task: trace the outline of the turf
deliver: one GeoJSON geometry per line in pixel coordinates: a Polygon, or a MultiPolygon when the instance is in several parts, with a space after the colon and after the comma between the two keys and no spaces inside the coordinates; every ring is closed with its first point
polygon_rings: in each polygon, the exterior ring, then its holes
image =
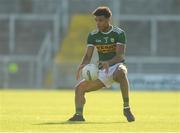
{"type": "Polygon", "coordinates": [[[132,110],[136,117],[136,122],[128,123],[122,114],[122,104],[121,95],[119,91],[99,91],[88,93],[86,96],[87,99],[84,114],[87,122],[82,122],[70,123],[66,121],[74,112],[74,91],[56,90],[57,91],[49,90],[50,91],[44,90],[0,90],[0,131],[66,131],[71,131],[75,132],[80,131],[133,131],[180,131],[180,92],[139,92],[141,91],[131,93],[131,102],[132,110]]]}

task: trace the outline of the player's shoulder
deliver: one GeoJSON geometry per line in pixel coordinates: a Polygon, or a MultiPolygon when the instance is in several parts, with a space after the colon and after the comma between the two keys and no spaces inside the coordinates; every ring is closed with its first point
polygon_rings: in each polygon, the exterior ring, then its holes
{"type": "Polygon", "coordinates": [[[113,26],[113,32],[114,32],[118,34],[124,33],[124,30],[116,26],[113,26]]]}
{"type": "Polygon", "coordinates": [[[92,36],[95,35],[100,31],[97,29],[92,30],[89,34],[92,36]]]}

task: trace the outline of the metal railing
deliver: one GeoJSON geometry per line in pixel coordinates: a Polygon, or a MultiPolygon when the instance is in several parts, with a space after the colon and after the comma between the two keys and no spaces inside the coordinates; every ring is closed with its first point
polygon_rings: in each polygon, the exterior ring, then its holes
{"type": "Polygon", "coordinates": [[[44,38],[44,39],[39,50],[38,55],[33,55],[29,56],[25,55],[21,56],[20,55],[16,55],[10,56],[12,55],[1,56],[0,61],[1,70],[0,71],[1,75],[0,86],[4,88],[18,87],[41,88],[43,87],[43,71],[49,68],[47,67],[52,65],[52,49],[51,44],[52,46],[51,34],[49,31],[44,38]],[[14,68],[10,68],[12,64],[14,65],[15,63],[15,66],[12,66],[14,68]],[[12,70],[10,69],[16,69],[17,70],[12,70]]]}
{"type": "Polygon", "coordinates": [[[150,23],[150,38],[151,36],[150,49],[151,55],[154,56],[157,54],[157,40],[158,36],[157,31],[157,22],[162,21],[175,21],[180,22],[180,15],[145,15],[147,16],[143,15],[120,15],[116,16],[115,20],[119,22],[122,21],[149,21],[150,23]]]}
{"type": "Polygon", "coordinates": [[[16,46],[15,41],[16,34],[16,30],[15,26],[16,20],[35,20],[35,21],[37,20],[52,21],[53,29],[52,31],[53,35],[53,42],[54,42],[52,46],[53,47],[53,51],[57,52],[55,51],[57,50],[59,46],[59,42],[61,41],[60,27],[62,26],[59,20],[60,20],[59,15],[59,14],[50,15],[46,15],[30,14],[13,14],[9,15],[5,14],[0,14],[0,20],[4,20],[8,19],[9,21],[9,47],[10,53],[13,53],[16,46]]]}
{"type": "Polygon", "coordinates": [[[34,56],[10,56],[6,55],[8,56],[1,56],[0,60],[1,68],[1,74],[0,87],[5,88],[17,87],[23,86],[23,84],[27,86],[27,87],[31,87],[32,84],[34,84],[34,80],[33,71],[34,70],[33,66],[36,61],[36,57],[34,56]],[[15,78],[19,78],[20,77],[15,77],[13,76],[18,75],[18,72],[22,70],[18,64],[25,63],[29,65],[28,70],[26,67],[26,73],[23,73],[27,75],[25,80],[24,78],[24,82],[19,81],[18,85],[15,83],[14,82],[15,78]],[[11,71],[10,68],[12,63],[16,65],[14,69],[16,69],[17,70],[11,71]],[[26,74],[27,73],[29,74],[26,74]],[[27,79],[27,82],[26,80],[27,79]]]}
{"type": "Polygon", "coordinates": [[[58,50],[60,39],[60,27],[59,16],[58,14],[52,15],[46,15],[26,14],[13,14],[9,15],[5,14],[1,14],[0,16],[0,20],[8,20],[9,22],[9,49],[10,55],[6,55],[4,56],[0,55],[1,72],[0,72],[3,76],[0,79],[0,86],[4,88],[13,87],[21,87],[24,83],[24,87],[26,86],[31,88],[36,87],[41,88],[39,87],[43,87],[43,83],[42,83],[45,66],[47,67],[51,61],[52,54],[56,52],[58,50]],[[18,56],[20,55],[12,54],[15,52],[16,44],[15,37],[16,39],[16,30],[17,30],[15,26],[16,24],[16,20],[32,20],[37,21],[41,20],[48,21],[52,21],[52,24],[53,28],[51,32],[52,32],[52,34],[49,32],[46,34],[39,50],[38,55],[28,55],[24,54],[23,56],[18,56]],[[9,72],[8,67],[11,67],[11,63],[15,63],[17,68],[15,68],[20,70],[15,73],[13,73],[9,72]],[[19,77],[19,82],[14,76],[16,75],[21,77],[23,74],[21,74],[21,70],[25,72],[24,73],[24,75],[28,75],[26,77],[21,80],[19,77]],[[24,67],[22,69],[23,64],[24,63],[28,64],[27,71],[26,71],[24,67]],[[17,64],[21,64],[20,66],[17,64]],[[24,82],[22,81],[25,80],[24,82]]]}
{"type": "Polygon", "coordinates": [[[53,57],[52,52],[52,48],[51,44],[52,46],[51,36],[50,32],[48,32],[45,37],[42,44],[40,49],[38,53],[37,60],[36,59],[37,63],[37,80],[36,87],[43,87],[43,71],[44,69],[48,69],[51,65],[52,67],[52,55],[53,57]]]}
{"type": "Polygon", "coordinates": [[[61,32],[66,31],[68,27],[68,19],[67,15],[68,7],[68,1],[66,0],[62,0],[60,3],[59,8],[52,14],[37,14],[39,13],[33,14],[35,13],[26,14],[20,13],[22,14],[0,14],[0,22],[1,20],[5,20],[8,22],[8,26],[7,30],[9,30],[8,33],[9,42],[7,54],[2,56],[0,52],[0,75],[1,73],[0,82],[0,87],[6,88],[11,87],[28,87],[32,88],[36,87],[39,88],[44,87],[43,85],[44,76],[48,68],[52,66],[53,61],[52,58],[55,53],[59,50],[59,45],[61,41],[61,36],[62,36],[61,32]],[[48,31],[43,40],[38,53],[37,55],[29,55],[23,54],[25,55],[21,56],[14,54],[16,47],[16,35],[18,31],[16,27],[17,20],[23,21],[21,22],[28,21],[38,21],[51,22],[52,27],[53,28],[48,31]],[[11,69],[12,68],[17,70],[12,72],[9,68],[11,69]],[[23,63],[27,65],[24,67],[23,63]]]}

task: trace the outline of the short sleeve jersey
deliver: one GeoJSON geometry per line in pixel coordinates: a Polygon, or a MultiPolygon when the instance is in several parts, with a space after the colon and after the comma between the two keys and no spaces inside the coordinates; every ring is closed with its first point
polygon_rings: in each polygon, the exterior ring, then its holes
{"type": "Polygon", "coordinates": [[[112,26],[111,28],[112,29],[105,33],[97,30],[90,32],[87,39],[87,45],[90,46],[94,46],[96,47],[98,52],[100,62],[101,61],[106,61],[112,59],[116,54],[116,45],[125,45],[126,43],[126,37],[125,32],[121,29],[117,27],[112,26]]]}

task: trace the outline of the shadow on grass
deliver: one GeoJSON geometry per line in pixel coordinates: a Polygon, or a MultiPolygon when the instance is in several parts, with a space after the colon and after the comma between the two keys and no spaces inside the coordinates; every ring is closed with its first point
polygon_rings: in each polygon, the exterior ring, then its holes
{"type": "Polygon", "coordinates": [[[31,124],[34,125],[50,125],[63,124],[114,124],[123,123],[127,123],[123,121],[107,122],[74,122],[66,121],[62,121],[60,122],[47,122],[43,123],[31,124]]]}

